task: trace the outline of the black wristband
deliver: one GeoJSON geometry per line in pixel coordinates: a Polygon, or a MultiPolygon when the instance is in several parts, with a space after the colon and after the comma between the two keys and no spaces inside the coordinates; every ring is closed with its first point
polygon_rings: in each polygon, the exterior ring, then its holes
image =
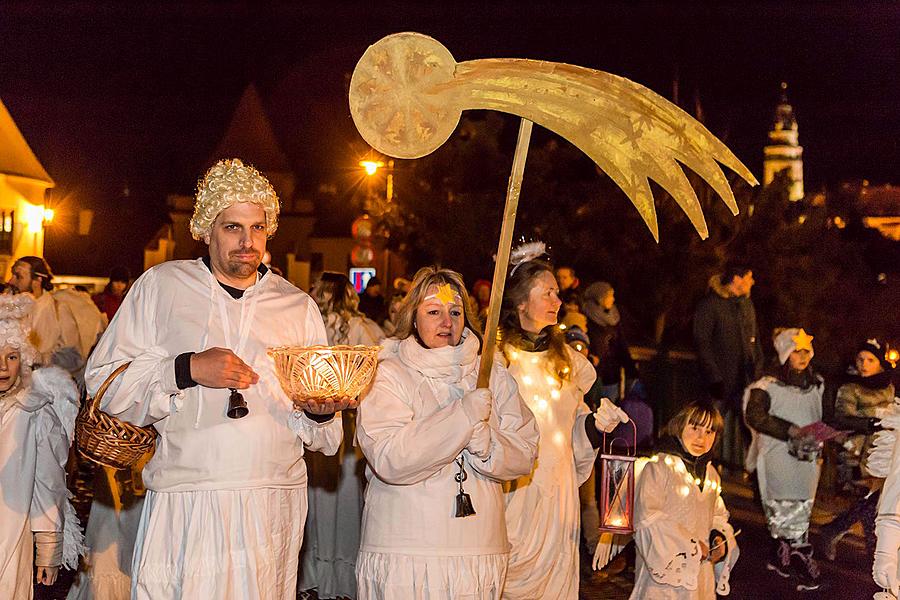
{"type": "Polygon", "coordinates": [[[336,413],[321,414],[315,414],[308,411],[304,410],[304,414],[310,419],[320,424],[325,423],[333,419],[336,413]]]}
{"type": "Polygon", "coordinates": [[[175,360],[175,380],[178,389],[185,389],[199,385],[193,379],[191,373],[191,358],[194,352],[186,352],[177,356],[175,360]]]}

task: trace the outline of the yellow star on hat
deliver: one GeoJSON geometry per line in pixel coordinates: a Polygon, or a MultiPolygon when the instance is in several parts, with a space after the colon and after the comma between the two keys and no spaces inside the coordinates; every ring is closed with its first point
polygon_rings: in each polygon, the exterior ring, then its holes
{"type": "Polygon", "coordinates": [[[815,337],[808,334],[801,328],[792,338],[795,345],[794,350],[808,350],[812,352],[812,341],[815,337]]]}

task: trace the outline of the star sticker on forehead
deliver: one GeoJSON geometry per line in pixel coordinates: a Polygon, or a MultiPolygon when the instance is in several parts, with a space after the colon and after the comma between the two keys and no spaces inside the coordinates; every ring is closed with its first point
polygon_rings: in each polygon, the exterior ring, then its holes
{"type": "Polygon", "coordinates": [[[798,333],[793,336],[792,339],[796,346],[794,350],[807,350],[812,351],[812,341],[815,337],[808,334],[801,328],[798,333]]]}
{"type": "Polygon", "coordinates": [[[451,303],[460,296],[454,291],[449,284],[444,284],[438,288],[438,292],[433,296],[437,299],[446,305],[451,303]]]}

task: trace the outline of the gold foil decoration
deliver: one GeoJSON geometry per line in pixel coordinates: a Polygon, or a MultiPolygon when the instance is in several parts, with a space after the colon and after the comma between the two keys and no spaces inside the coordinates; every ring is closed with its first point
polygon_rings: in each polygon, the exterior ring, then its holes
{"type": "Polygon", "coordinates": [[[360,59],[351,78],[349,100],[352,117],[363,138],[378,151],[397,158],[411,159],[425,156],[440,147],[455,130],[464,109],[490,109],[514,114],[547,128],[579,147],[626,193],[657,240],[658,224],[649,179],[653,180],[670,193],[704,239],[709,235],[700,203],[679,162],[697,173],[718,193],[734,215],[739,211],[732,190],[718,162],[723,164],[754,186],[758,181],[722,142],[683,110],[651,90],[625,78],[597,70],[560,63],[521,59],[483,59],[457,63],[447,48],[429,36],[408,32],[387,36],[368,48],[360,59]]]}

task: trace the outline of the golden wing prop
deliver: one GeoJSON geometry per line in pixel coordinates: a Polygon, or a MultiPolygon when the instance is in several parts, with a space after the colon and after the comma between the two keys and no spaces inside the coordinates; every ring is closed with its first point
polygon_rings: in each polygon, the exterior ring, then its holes
{"type": "Polygon", "coordinates": [[[447,49],[435,39],[418,33],[401,33],[388,36],[368,48],[353,71],[349,92],[352,117],[362,136],[373,148],[389,156],[409,159],[424,156],[439,148],[455,130],[464,109],[490,109],[514,114],[550,129],[581,149],[622,188],[658,241],[658,224],[649,179],[654,180],[671,194],[704,240],[709,235],[700,203],[679,162],[696,172],[719,194],[734,215],[738,210],[732,190],[717,161],[724,164],[754,186],[758,181],[722,142],[683,110],[647,88],[621,77],[600,71],[559,63],[517,59],[485,59],[457,63],[447,49]]]}

